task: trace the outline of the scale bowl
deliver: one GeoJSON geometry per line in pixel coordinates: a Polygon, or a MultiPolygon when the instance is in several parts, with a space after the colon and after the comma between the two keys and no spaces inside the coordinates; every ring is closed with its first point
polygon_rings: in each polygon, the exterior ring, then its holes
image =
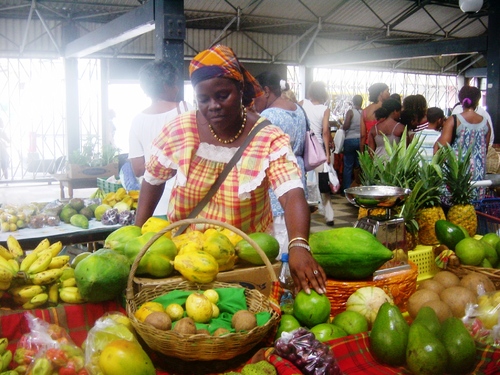
{"type": "Polygon", "coordinates": [[[365,208],[374,208],[378,207],[385,208],[390,208],[402,204],[411,191],[410,189],[390,186],[360,186],[358,187],[352,187],[345,190],[345,196],[349,202],[357,206],[365,208]]]}

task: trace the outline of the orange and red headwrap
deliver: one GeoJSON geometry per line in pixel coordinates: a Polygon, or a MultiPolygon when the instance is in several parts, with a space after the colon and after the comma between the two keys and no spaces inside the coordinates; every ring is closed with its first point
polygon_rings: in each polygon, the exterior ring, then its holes
{"type": "Polygon", "coordinates": [[[232,49],[226,46],[221,45],[217,45],[201,52],[194,57],[190,64],[189,69],[190,76],[193,87],[202,81],[213,78],[227,78],[235,80],[241,83],[243,92],[243,105],[247,106],[251,104],[254,98],[261,96],[264,92],[257,81],[246,69],[239,61],[232,49]]]}

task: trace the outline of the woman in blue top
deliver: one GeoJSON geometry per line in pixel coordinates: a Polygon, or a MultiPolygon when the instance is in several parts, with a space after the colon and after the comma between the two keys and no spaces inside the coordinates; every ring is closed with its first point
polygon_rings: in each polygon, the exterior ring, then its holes
{"type": "MultiPolygon", "coordinates": [[[[264,95],[255,99],[255,108],[262,116],[267,118],[272,124],[281,128],[290,138],[291,148],[302,173],[302,180],[307,197],[306,173],[304,167],[304,162],[303,158],[306,130],[305,112],[295,103],[287,99],[282,97],[281,92],[290,89],[288,83],[280,78],[279,74],[272,72],[265,72],[255,77],[265,93],[264,95]]],[[[284,211],[273,191],[270,191],[272,209],[275,228],[275,234],[282,245],[282,250],[284,250],[288,242],[286,232],[283,234],[284,222],[284,211]]]]}

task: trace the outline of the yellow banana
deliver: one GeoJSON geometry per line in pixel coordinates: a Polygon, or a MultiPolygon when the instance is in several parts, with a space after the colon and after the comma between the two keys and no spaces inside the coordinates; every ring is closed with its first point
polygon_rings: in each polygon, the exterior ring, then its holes
{"type": "Polygon", "coordinates": [[[30,275],[30,278],[34,285],[47,285],[58,281],[63,272],[63,270],[59,268],[57,269],[53,269],[47,270],[34,274],[30,275]]]}
{"type": "Polygon", "coordinates": [[[23,298],[32,298],[37,295],[43,292],[44,292],[44,288],[42,286],[38,285],[29,285],[18,288],[14,288],[12,292],[12,294],[23,298]]]}
{"type": "Polygon", "coordinates": [[[70,256],[68,255],[59,255],[61,256],[56,256],[52,258],[50,263],[48,267],[48,269],[62,268],[63,267],[67,264],[68,264],[70,260],[70,256]]]}
{"type": "Polygon", "coordinates": [[[62,249],[62,243],[63,242],[59,241],[52,244],[47,248],[43,250],[38,253],[39,257],[47,253],[50,253],[52,256],[53,257],[57,256],[62,249]]]}
{"type": "Polygon", "coordinates": [[[18,305],[22,305],[30,301],[32,299],[30,298],[25,298],[17,296],[12,296],[13,301],[18,305]]]}
{"type": "Polygon", "coordinates": [[[8,263],[12,266],[13,270],[17,273],[19,270],[20,265],[19,264],[17,260],[15,259],[11,259],[7,261],[9,262],[8,263]]]}
{"type": "Polygon", "coordinates": [[[35,274],[46,270],[51,262],[53,255],[49,252],[41,254],[34,262],[33,262],[29,268],[28,267],[27,273],[31,274],[35,274]]]}
{"type": "Polygon", "coordinates": [[[23,272],[27,272],[30,266],[35,262],[38,257],[38,253],[35,253],[34,251],[26,255],[26,256],[21,262],[19,269],[19,270],[23,272]]]}
{"type": "Polygon", "coordinates": [[[10,283],[14,276],[13,272],[12,272],[0,267],[0,282],[8,282],[10,283]]]}
{"type": "Polygon", "coordinates": [[[40,242],[35,248],[32,252],[36,254],[46,249],[50,246],[50,241],[46,238],[40,242]]]}
{"type": "Polygon", "coordinates": [[[35,296],[29,301],[23,304],[22,307],[25,309],[30,309],[42,306],[43,305],[48,302],[48,294],[46,293],[40,293],[35,296]]]}
{"type": "Polygon", "coordinates": [[[50,305],[54,306],[58,304],[59,302],[59,285],[58,283],[54,283],[49,287],[48,292],[48,297],[49,295],[48,301],[50,305]]]}
{"type": "Polygon", "coordinates": [[[0,281],[0,291],[4,291],[9,289],[11,285],[11,282],[9,281],[0,281]]]}
{"type": "Polygon", "coordinates": [[[0,257],[0,269],[4,269],[11,273],[13,274],[11,275],[15,275],[17,272],[12,266],[10,262],[2,257],[0,257]]]}
{"type": "Polygon", "coordinates": [[[69,278],[61,282],[61,287],[71,287],[76,286],[76,280],[73,276],[72,278],[69,278]]]}
{"type": "Polygon", "coordinates": [[[7,350],[2,354],[1,359],[1,371],[6,371],[8,368],[12,360],[13,356],[12,352],[9,350],[7,350]]]}
{"type": "Polygon", "coordinates": [[[81,296],[80,292],[77,287],[64,287],[59,290],[59,296],[62,301],[68,303],[74,303],[72,304],[83,303],[87,301],[81,296]]]}
{"type": "Polygon", "coordinates": [[[0,246],[0,257],[2,257],[7,260],[12,259],[15,257],[8,251],[8,249],[1,245],[0,246]]]}
{"type": "Polygon", "coordinates": [[[24,255],[24,253],[17,239],[11,235],[9,235],[7,239],[7,244],[9,252],[13,255],[14,258],[20,257],[24,255]]]}
{"type": "Polygon", "coordinates": [[[3,354],[7,349],[9,341],[8,338],[5,337],[0,339],[0,355],[4,355],[3,354]]]}

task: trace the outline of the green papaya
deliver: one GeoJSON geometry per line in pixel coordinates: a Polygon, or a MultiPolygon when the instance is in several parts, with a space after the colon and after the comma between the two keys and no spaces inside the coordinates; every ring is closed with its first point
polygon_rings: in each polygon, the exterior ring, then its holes
{"type": "Polygon", "coordinates": [[[81,260],[77,265],[74,271],[74,275],[78,289],[83,298],[91,302],[99,302],[113,299],[118,297],[126,287],[130,270],[130,265],[128,259],[124,256],[110,249],[99,249],[81,260]]]}
{"type": "Polygon", "coordinates": [[[332,229],[314,233],[310,235],[309,242],[312,254],[315,259],[322,267],[327,275],[335,279],[356,280],[367,278],[382,265],[393,257],[393,253],[381,243],[377,239],[374,235],[364,229],[351,227],[345,227],[332,229]]]}
{"type": "Polygon", "coordinates": [[[125,246],[129,241],[142,235],[140,227],[132,225],[127,225],[129,226],[124,226],[117,229],[108,235],[104,243],[104,247],[112,249],[122,254],[123,254],[125,246]]]}
{"type": "Polygon", "coordinates": [[[465,238],[465,234],[459,226],[446,220],[437,220],[435,223],[435,230],[436,236],[440,243],[447,246],[449,249],[454,250],[456,246],[461,240],[465,238]]]}
{"type": "Polygon", "coordinates": [[[462,321],[461,319],[455,317],[451,317],[446,319],[443,323],[439,334],[439,338],[446,348],[448,355],[448,360],[446,372],[452,374],[463,374],[470,373],[474,368],[476,361],[476,348],[474,340],[462,321]]]}
{"type": "Polygon", "coordinates": [[[384,302],[380,307],[372,327],[369,338],[370,342],[370,351],[379,362],[393,366],[399,366],[404,364],[406,360],[406,350],[408,342],[409,326],[398,307],[388,302],[384,302]]]}
{"type": "MultiPolygon", "coordinates": [[[[247,235],[249,238],[256,242],[263,251],[270,261],[272,263],[276,261],[276,258],[279,254],[279,250],[280,246],[278,240],[268,233],[262,232],[258,232],[247,235]]],[[[236,255],[241,259],[255,265],[264,265],[264,262],[260,256],[251,244],[247,240],[243,239],[236,244],[235,249],[236,255]]]]}
{"type": "MultiPolygon", "coordinates": [[[[166,277],[170,275],[173,270],[171,263],[177,254],[177,248],[172,240],[161,235],[148,249],[140,261],[136,273],[138,275],[147,275],[155,277],[166,277]]],[[[127,242],[122,253],[129,259],[130,264],[132,264],[139,253],[152,237],[157,234],[153,232],[147,232],[141,236],[134,238],[127,242]]]]}

